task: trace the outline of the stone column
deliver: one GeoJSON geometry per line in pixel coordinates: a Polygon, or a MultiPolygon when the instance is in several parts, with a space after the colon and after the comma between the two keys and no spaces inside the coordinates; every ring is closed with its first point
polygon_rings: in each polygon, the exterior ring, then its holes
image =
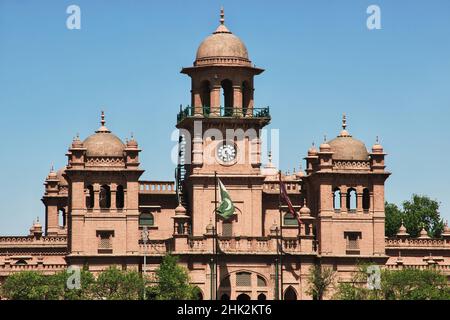
{"type": "Polygon", "coordinates": [[[213,86],[211,90],[210,102],[211,104],[211,114],[215,116],[219,116],[220,114],[220,94],[221,88],[220,84],[216,85],[213,85],[213,86]]]}
{"type": "Polygon", "coordinates": [[[113,183],[112,185],[111,183],[110,190],[111,204],[110,209],[117,209],[116,198],[117,186],[118,185],[113,183]]]}
{"type": "Polygon", "coordinates": [[[100,190],[100,186],[99,184],[95,184],[93,185],[94,193],[94,204],[93,209],[96,210],[100,209],[99,196],[100,190]]]}
{"type": "Polygon", "coordinates": [[[234,85],[233,88],[233,97],[234,107],[233,105],[234,111],[234,115],[243,115],[242,110],[242,97],[243,99],[242,92],[242,87],[238,85],[234,85]]]}
{"type": "Polygon", "coordinates": [[[194,116],[202,116],[203,114],[203,108],[201,98],[201,93],[199,88],[195,88],[191,90],[192,100],[192,106],[194,109],[194,116]]]}
{"type": "Polygon", "coordinates": [[[341,192],[341,213],[347,213],[347,189],[346,187],[342,187],[340,188],[341,192]]]}
{"type": "Polygon", "coordinates": [[[356,200],[357,206],[357,213],[363,213],[363,195],[361,187],[360,189],[359,187],[356,194],[357,198],[356,200]]]}

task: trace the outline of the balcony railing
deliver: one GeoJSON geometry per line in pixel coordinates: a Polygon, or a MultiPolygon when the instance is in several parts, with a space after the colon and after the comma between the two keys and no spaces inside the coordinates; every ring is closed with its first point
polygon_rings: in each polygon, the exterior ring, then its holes
{"type": "Polygon", "coordinates": [[[200,113],[198,114],[195,113],[196,111],[194,107],[188,106],[184,108],[180,107],[180,111],[177,116],[177,123],[178,123],[187,118],[197,115],[205,117],[224,117],[239,118],[243,117],[254,118],[264,118],[271,119],[269,107],[261,108],[227,108],[222,106],[217,108],[205,107],[200,108],[200,113]]]}

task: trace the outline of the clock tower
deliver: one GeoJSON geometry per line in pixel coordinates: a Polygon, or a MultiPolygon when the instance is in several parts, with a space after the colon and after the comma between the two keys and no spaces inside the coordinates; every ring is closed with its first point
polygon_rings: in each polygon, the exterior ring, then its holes
{"type": "Polygon", "coordinates": [[[262,199],[262,187],[265,177],[260,173],[261,161],[260,130],[270,122],[269,108],[254,108],[254,76],[261,74],[264,70],[253,66],[249,58],[247,49],[243,42],[224,25],[224,13],[222,8],[220,24],[213,34],[207,37],[198,48],[195,62],[192,67],[183,68],[181,72],[191,77],[191,106],[181,109],[177,119],[177,127],[180,131],[180,142],[179,163],[177,173],[178,191],[191,217],[191,235],[200,236],[206,233],[207,226],[214,221],[215,195],[215,173],[227,188],[236,208],[236,215],[227,221],[218,221],[218,234],[223,237],[244,236],[263,236],[262,199]]]}

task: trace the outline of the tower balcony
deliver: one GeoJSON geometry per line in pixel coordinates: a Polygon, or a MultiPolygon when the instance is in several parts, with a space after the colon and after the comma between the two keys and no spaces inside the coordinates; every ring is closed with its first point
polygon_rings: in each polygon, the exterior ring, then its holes
{"type": "Polygon", "coordinates": [[[188,106],[184,108],[180,105],[180,111],[177,116],[177,124],[179,124],[186,119],[193,118],[201,118],[244,119],[257,119],[262,120],[267,123],[271,121],[270,111],[270,107],[256,108],[248,108],[236,107],[232,108],[226,107],[210,107],[206,106],[202,107],[194,107],[188,106]]]}

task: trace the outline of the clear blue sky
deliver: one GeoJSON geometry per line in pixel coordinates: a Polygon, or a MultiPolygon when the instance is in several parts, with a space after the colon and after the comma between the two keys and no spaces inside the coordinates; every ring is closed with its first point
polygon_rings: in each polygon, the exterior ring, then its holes
{"type": "Polygon", "coordinates": [[[199,43],[217,27],[220,4],[225,6],[227,26],[245,42],[253,62],[267,71],[256,79],[256,106],[270,106],[273,118],[271,128],[280,128],[280,166],[285,171],[297,167],[313,140],[319,143],[325,133],[331,138],[339,133],[342,112],[347,112],[350,133],[370,147],[378,134],[388,154],[387,167],[393,173],[387,183],[386,199],[399,204],[413,193],[426,194],[440,201],[443,216],[450,219],[450,128],[450,0],[397,1],[263,1],[259,0],[129,1],[72,0],[68,1],[0,0],[0,135],[2,139],[0,163],[0,234],[24,234],[38,215],[44,221],[43,183],[52,163],[58,168],[66,164],[65,152],[78,131],[83,139],[97,129],[100,109],[106,109],[108,127],[122,139],[133,132],[143,150],[141,160],[146,179],[172,179],[174,168],[169,158],[173,143],[170,139],[179,105],[190,103],[190,80],[179,73],[181,66],[191,66],[199,43]],[[381,6],[382,30],[369,31],[366,27],[366,9],[371,3],[381,6]],[[82,13],[82,30],[66,29],[66,7],[71,4],[80,5],[82,13]]]}

